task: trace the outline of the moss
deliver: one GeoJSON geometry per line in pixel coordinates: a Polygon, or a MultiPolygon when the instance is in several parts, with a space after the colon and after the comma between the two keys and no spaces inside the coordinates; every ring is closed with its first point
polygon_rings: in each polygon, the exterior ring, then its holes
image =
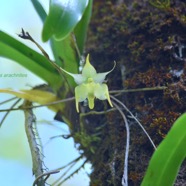
{"type": "MultiPolygon", "coordinates": [[[[180,46],[186,45],[186,35],[185,31],[186,25],[186,16],[185,12],[186,6],[186,2],[173,0],[163,8],[157,6],[146,0],[118,1],[102,1],[94,0],[93,13],[89,31],[86,50],[91,54],[91,60],[99,71],[107,71],[113,64],[114,59],[117,63],[117,67],[108,78],[108,82],[110,90],[132,89],[150,87],[163,86],[167,86],[167,89],[159,91],[140,92],[123,94],[118,97],[138,118],[151,136],[157,146],[165,136],[172,125],[181,113],[185,112],[186,108],[186,97],[185,93],[186,89],[186,66],[185,61],[186,53],[184,49],[179,54],[180,46]]],[[[80,142],[79,149],[82,149],[86,158],[93,164],[93,171],[90,177],[92,186],[104,186],[121,185],[121,180],[123,172],[126,133],[125,132],[125,127],[118,113],[115,111],[100,116],[91,115],[85,116],[83,120],[85,142],[88,138],[91,149],[84,146],[80,139],[75,142],[80,142]],[[89,136],[98,135],[95,141],[89,136]],[[90,150],[93,149],[94,153],[90,150]]],[[[140,128],[130,119],[131,129],[131,136],[129,160],[129,185],[140,185],[142,179],[150,158],[153,152],[152,146],[140,128]]],[[[96,101],[95,108],[98,112],[109,108],[105,102],[96,101]]],[[[179,177],[178,183],[182,181],[186,181],[184,177],[179,177]]]]}

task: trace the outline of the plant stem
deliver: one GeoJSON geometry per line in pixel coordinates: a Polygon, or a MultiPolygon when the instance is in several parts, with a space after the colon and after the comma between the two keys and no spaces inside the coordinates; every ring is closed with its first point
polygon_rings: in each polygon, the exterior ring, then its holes
{"type": "MultiPolygon", "coordinates": [[[[25,121],[25,129],[29,145],[31,153],[32,159],[32,166],[33,174],[37,177],[43,174],[43,168],[42,155],[38,146],[37,140],[38,136],[37,132],[36,132],[34,127],[35,123],[35,116],[33,113],[32,109],[24,109],[25,121]]],[[[45,181],[43,177],[42,177],[37,181],[36,185],[39,186],[45,186],[45,181]]],[[[25,99],[23,106],[24,107],[28,107],[32,106],[32,103],[26,100],[25,99]]]]}
{"type": "Polygon", "coordinates": [[[109,91],[110,94],[123,93],[139,92],[150,91],[155,91],[164,90],[168,88],[169,87],[164,86],[160,86],[158,87],[148,87],[144,88],[130,89],[116,90],[109,91]]]}

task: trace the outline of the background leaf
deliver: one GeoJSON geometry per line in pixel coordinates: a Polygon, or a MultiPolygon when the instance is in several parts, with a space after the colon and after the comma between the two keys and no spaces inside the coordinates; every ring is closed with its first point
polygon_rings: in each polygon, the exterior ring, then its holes
{"type": "MultiPolygon", "coordinates": [[[[71,34],[66,37],[60,41],[55,39],[53,35],[53,37],[51,37],[50,42],[53,53],[55,58],[55,62],[64,69],[73,73],[78,73],[79,71],[79,63],[80,59],[77,53],[77,50],[75,45],[77,45],[79,52],[80,50],[80,55],[82,55],[86,38],[88,25],[90,20],[92,9],[92,0],[89,0],[89,2],[86,8],[82,18],[75,27],[74,32],[76,40],[75,42],[71,34]]],[[[37,0],[32,0],[33,5],[44,24],[44,22],[47,15],[46,14],[43,7],[42,6],[37,0]]],[[[67,2],[66,0],[66,6],[62,6],[58,8],[63,8],[66,10],[61,9],[61,13],[67,14],[70,12],[66,12],[64,11],[68,11],[72,3],[77,3],[77,1],[73,2],[74,1],[67,2]]],[[[73,87],[76,85],[71,77],[67,76],[67,78],[71,86],[73,87]]],[[[64,27],[59,31],[63,32],[64,27]]],[[[66,21],[64,16],[62,20],[66,21]]],[[[70,19],[72,18],[74,19],[73,15],[72,17],[71,15],[70,19]]],[[[52,2],[50,6],[53,6],[52,2]]],[[[65,4],[65,1],[62,2],[65,4]]],[[[53,21],[56,22],[56,20],[53,21]]]]}
{"type": "MultiPolygon", "coordinates": [[[[39,90],[34,89],[30,90],[21,90],[5,89],[0,89],[0,93],[6,93],[11,94],[19,98],[25,99],[30,101],[31,102],[35,102],[41,104],[45,104],[53,102],[59,100],[56,96],[56,95],[51,92],[39,90]]],[[[56,111],[60,110],[60,105],[59,104],[53,105],[52,105],[48,107],[54,111],[56,111]]]]}
{"type": "Polygon", "coordinates": [[[47,15],[43,7],[39,1],[37,0],[31,0],[32,3],[35,9],[39,16],[42,21],[43,22],[44,22],[47,16],[47,15]]]}
{"type": "Polygon", "coordinates": [[[86,39],[88,27],[91,17],[92,11],[92,2],[93,4],[92,0],[89,0],[89,3],[85,11],[81,20],[79,21],[74,30],[74,35],[75,33],[78,48],[81,54],[83,53],[83,51],[86,39]]]}
{"type": "Polygon", "coordinates": [[[80,20],[81,19],[86,7],[87,7],[89,1],[87,0],[51,0],[49,12],[49,14],[46,19],[43,29],[42,35],[43,41],[47,41],[53,35],[54,35],[56,39],[61,40],[59,39],[64,39],[71,32],[80,20]]]}
{"type": "Polygon", "coordinates": [[[173,185],[182,162],[185,158],[186,154],[186,147],[185,149],[186,143],[186,114],[183,114],[174,124],[164,140],[163,140],[154,153],[150,161],[149,168],[148,166],[147,172],[144,178],[141,186],[171,186],[173,185]]]}
{"type": "Polygon", "coordinates": [[[0,32],[0,48],[1,48],[0,52],[0,56],[10,59],[17,62],[18,63],[35,74],[36,75],[55,87],[58,87],[61,83],[62,80],[58,73],[45,57],[18,41],[12,37],[1,31],[0,32]]]}
{"type": "MultiPolygon", "coordinates": [[[[51,45],[56,62],[56,63],[64,69],[73,73],[78,73],[79,71],[79,59],[77,55],[73,40],[71,34],[64,39],[65,40],[57,41],[53,38],[51,40],[51,45]]],[[[73,87],[76,85],[73,79],[65,74],[63,75],[66,76],[66,77],[71,86],[73,87]]]]}

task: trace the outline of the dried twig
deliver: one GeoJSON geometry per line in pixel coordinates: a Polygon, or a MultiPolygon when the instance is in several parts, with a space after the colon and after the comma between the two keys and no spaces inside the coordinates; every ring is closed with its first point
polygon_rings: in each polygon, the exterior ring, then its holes
{"type": "Polygon", "coordinates": [[[114,94],[119,93],[117,94],[124,93],[138,92],[151,91],[155,91],[164,90],[168,88],[169,87],[164,86],[161,86],[157,87],[152,87],[144,88],[130,89],[116,90],[109,91],[110,94],[114,94]]]}
{"type": "MultiPolygon", "coordinates": [[[[0,127],[1,127],[4,121],[10,112],[12,110],[10,110],[6,112],[2,119],[0,123],[0,127]]],[[[17,101],[16,99],[16,103],[15,101],[12,106],[9,108],[12,109],[21,101],[21,99],[17,99],[17,98],[16,96],[17,101]]],[[[15,99],[10,99],[13,100],[15,99]]]]}
{"type": "Polygon", "coordinates": [[[34,40],[28,32],[25,32],[23,28],[22,27],[22,31],[21,34],[18,34],[19,37],[23,39],[26,39],[32,41],[35,45],[36,43],[36,45],[41,51],[46,58],[50,61],[51,61],[48,54],[47,53],[38,43],[34,40]]]}
{"type": "Polygon", "coordinates": [[[13,98],[8,99],[4,101],[0,102],[0,105],[2,105],[11,101],[17,99],[17,97],[13,97],[13,98]]]}
{"type": "MultiPolygon", "coordinates": [[[[78,160],[75,160],[69,164],[68,165],[69,167],[56,181],[51,185],[55,186],[53,185],[59,186],[63,184],[61,183],[63,183],[75,174],[78,173],[79,170],[84,167],[84,166],[87,162],[88,160],[87,159],[81,164],[83,165],[81,165],[69,175],[65,178],[63,180],[63,176],[64,178],[65,176],[72,168],[73,167],[76,165],[77,161],[79,161],[79,158],[76,159],[78,160]]],[[[81,155],[80,157],[82,158],[81,155]]]]}
{"type": "MultiPolygon", "coordinates": [[[[60,182],[63,177],[69,172],[67,171],[70,171],[73,166],[75,166],[76,163],[83,158],[83,155],[80,155],[79,157],[70,162],[66,165],[58,168],[55,170],[61,170],[66,168],[69,167],[65,172],[66,173],[64,173],[53,183],[51,184],[54,186],[55,185],[59,186],[58,182],[60,182]]],[[[75,172],[71,173],[68,177],[72,176],[74,173],[75,172]]],[[[66,181],[66,178],[65,179],[66,181]]]]}
{"type": "Polygon", "coordinates": [[[70,101],[72,101],[76,98],[75,97],[72,97],[68,98],[56,101],[41,105],[33,106],[22,106],[17,108],[7,109],[1,109],[0,112],[15,111],[19,110],[30,109],[42,107],[47,106],[54,105],[70,101]]]}
{"type": "MultiPolygon", "coordinates": [[[[36,120],[34,115],[32,109],[24,109],[25,119],[25,129],[28,141],[30,148],[32,159],[32,164],[33,174],[37,177],[39,177],[39,178],[37,180],[37,186],[45,186],[45,181],[43,178],[38,176],[42,175],[43,173],[43,166],[42,155],[39,147],[38,146],[37,141],[37,137],[36,133],[34,129],[35,120],[36,120]]],[[[26,107],[29,106],[30,108],[31,104],[32,103],[26,100],[25,100],[23,105],[26,107]]]]}
{"type": "Polygon", "coordinates": [[[46,181],[49,177],[51,174],[55,174],[60,172],[57,168],[56,170],[52,170],[42,174],[38,176],[35,180],[33,184],[33,186],[35,186],[42,177],[46,176],[47,177],[43,180],[46,182],[46,181]]]}
{"type": "Polygon", "coordinates": [[[71,177],[75,174],[79,172],[84,166],[87,162],[89,160],[86,159],[81,165],[68,176],[61,181],[61,182],[57,184],[57,186],[61,185],[71,177]]]}

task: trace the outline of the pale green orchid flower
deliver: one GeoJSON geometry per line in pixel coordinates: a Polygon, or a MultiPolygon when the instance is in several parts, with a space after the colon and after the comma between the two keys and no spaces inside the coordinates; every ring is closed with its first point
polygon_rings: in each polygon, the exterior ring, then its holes
{"type": "Polygon", "coordinates": [[[64,72],[68,74],[74,78],[74,80],[78,85],[75,89],[76,109],[78,113],[79,111],[78,103],[81,102],[86,101],[84,100],[88,99],[88,104],[90,109],[93,109],[94,107],[94,99],[97,98],[101,100],[103,100],[107,99],[111,107],[113,107],[112,103],[111,102],[107,85],[104,83],[103,82],[107,74],[111,72],[115,67],[115,63],[114,66],[110,71],[102,73],[97,73],[94,67],[90,64],[89,59],[89,55],[88,53],[86,60],[85,66],[83,67],[82,74],[75,74],[68,72],[65,70],[61,68],[64,72]]]}

